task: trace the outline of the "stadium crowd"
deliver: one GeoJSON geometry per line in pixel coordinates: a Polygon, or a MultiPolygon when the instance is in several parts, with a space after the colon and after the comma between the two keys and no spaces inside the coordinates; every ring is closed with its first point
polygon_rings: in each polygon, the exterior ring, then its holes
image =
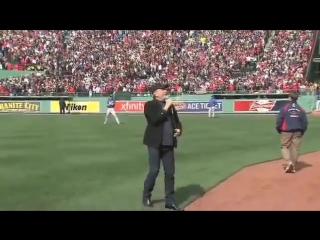
{"type": "Polygon", "coordinates": [[[148,87],[156,81],[169,83],[173,92],[194,92],[201,93],[207,91],[231,91],[238,90],[255,91],[262,90],[273,91],[277,89],[288,90],[308,86],[304,78],[313,41],[313,30],[307,30],[172,30],[166,31],[160,30],[0,30],[0,70],[29,70],[38,72],[27,76],[13,77],[0,80],[0,93],[5,94],[64,92],[74,93],[85,92],[91,94],[118,90],[142,93],[148,91],[148,87]]]}

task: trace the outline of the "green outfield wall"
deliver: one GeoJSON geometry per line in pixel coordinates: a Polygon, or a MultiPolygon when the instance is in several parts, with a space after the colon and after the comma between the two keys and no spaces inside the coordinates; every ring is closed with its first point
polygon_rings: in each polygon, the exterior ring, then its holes
{"type": "MultiPolygon", "coordinates": [[[[276,113],[289,101],[286,99],[238,99],[236,100],[219,100],[215,110],[217,113],[228,114],[245,114],[243,113],[257,114],[276,113]]],[[[17,101],[11,101],[0,101],[0,112],[48,113],[59,113],[59,101],[17,101]]],[[[106,113],[106,108],[107,98],[88,98],[80,97],[66,103],[68,106],[67,111],[74,113],[83,113],[87,114],[94,113],[106,113]]],[[[179,113],[184,113],[204,114],[208,112],[208,106],[209,96],[192,96],[181,96],[174,98],[174,104],[179,113]]],[[[145,97],[126,101],[117,101],[115,107],[116,112],[121,113],[143,113],[144,103],[151,99],[145,97]]],[[[303,96],[299,98],[299,104],[305,109],[307,113],[311,112],[315,105],[316,100],[314,96],[303,96]]]]}

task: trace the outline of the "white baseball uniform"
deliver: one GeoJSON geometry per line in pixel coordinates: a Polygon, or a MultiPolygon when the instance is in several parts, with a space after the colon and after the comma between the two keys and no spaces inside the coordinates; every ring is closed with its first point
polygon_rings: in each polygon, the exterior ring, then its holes
{"type": "Polygon", "coordinates": [[[107,102],[107,107],[105,119],[104,124],[106,124],[108,119],[108,116],[111,114],[115,119],[118,124],[120,124],[120,122],[118,118],[114,109],[115,104],[115,100],[111,97],[110,97],[107,102]]]}

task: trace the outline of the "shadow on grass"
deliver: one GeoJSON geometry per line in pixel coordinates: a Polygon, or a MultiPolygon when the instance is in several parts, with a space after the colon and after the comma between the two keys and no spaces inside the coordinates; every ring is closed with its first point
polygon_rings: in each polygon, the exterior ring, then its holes
{"type": "MultiPolygon", "coordinates": [[[[197,184],[190,184],[190,185],[178,188],[175,193],[176,201],[177,199],[177,204],[180,205],[186,202],[189,203],[195,199],[196,199],[202,196],[206,193],[205,189],[201,186],[197,184]]],[[[165,200],[163,199],[156,199],[151,202],[156,205],[157,204],[165,203],[165,200]]]]}
{"type": "Polygon", "coordinates": [[[176,197],[178,205],[179,205],[187,201],[189,202],[191,199],[191,201],[200,197],[204,195],[206,192],[204,188],[198,184],[190,184],[190,185],[183,187],[178,188],[176,191],[176,197]]]}

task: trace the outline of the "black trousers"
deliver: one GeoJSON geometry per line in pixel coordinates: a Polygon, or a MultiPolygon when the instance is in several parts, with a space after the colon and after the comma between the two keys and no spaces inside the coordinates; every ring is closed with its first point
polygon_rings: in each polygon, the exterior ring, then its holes
{"type": "Polygon", "coordinates": [[[143,198],[150,198],[155,185],[156,180],[159,173],[161,160],[163,165],[165,177],[165,199],[167,204],[175,204],[175,200],[174,196],[175,190],[174,184],[175,185],[174,179],[175,169],[174,148],[170,146],[169,147],[163,146],[160,149],[148,147],[149,163],[149,172],[146,178],[144,183],[143,198]]]}
{"type": "Polygon", "coordinates": [[[60,114],[65,114],[65,107],[60,107],[60,114]]]}

